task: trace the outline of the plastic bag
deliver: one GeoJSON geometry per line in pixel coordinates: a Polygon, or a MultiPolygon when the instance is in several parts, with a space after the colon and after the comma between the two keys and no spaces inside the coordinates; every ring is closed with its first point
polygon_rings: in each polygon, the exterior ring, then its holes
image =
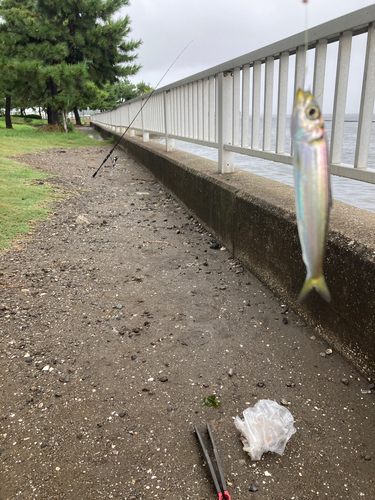
{"type": "Polygon", "coordinates": [[[296,432],[294,425],[294,419],[290,411],[286,408],[271,400],[259,400],[253,408],[248,408],[243,412],[244,420],[237,416],[235,420],[235,424],[237,428],[245,438],[243,441],[244,451],[248,452],[252,460],[260,460],[263,453],[270,451],[275,452],[282,456],[289,438],[296,432]]]}

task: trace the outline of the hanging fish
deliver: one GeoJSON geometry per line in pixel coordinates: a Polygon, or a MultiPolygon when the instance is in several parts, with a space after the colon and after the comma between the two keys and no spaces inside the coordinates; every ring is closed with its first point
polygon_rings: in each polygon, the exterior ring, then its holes
{"type": "Polygon", "coordinates": [[[303,260],[307,269],[307,275],[298,299],[301,303],[314,287],[328,303],[331,298],[323,273],[323,265],[329,221],[330,208],[332,204],[326,135],[323,118],[320,109],[310,92],[305,92],[299,89],[295,98],[292,122],[292,133],[294,152],[295,193],[297,221],[299,237],[302,249],[303,260]]]}

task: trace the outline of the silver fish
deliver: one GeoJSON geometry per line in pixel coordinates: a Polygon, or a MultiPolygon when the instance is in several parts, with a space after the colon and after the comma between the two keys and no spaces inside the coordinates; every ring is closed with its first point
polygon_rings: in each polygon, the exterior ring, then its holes
{"type": "Polygon", "coordinates": [[[329,221],[330,208],[332,204],[326,135],[323,118],[318,105],[309,91],[305,92],[299,89],[295,98],[292,125],[292,133],[294,153],[295,194],[298,230],[302,251],[303,260],[307,269],[307,275],[298,299],[301,303],[314,287],[326,301],[330,303],[331,297],[323,273],[323,265],[329,221]]]}

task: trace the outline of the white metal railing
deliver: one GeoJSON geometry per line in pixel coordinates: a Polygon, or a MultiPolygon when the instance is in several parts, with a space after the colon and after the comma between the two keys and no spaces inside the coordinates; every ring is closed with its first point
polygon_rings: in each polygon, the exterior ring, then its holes
{"type": "MultiPolygon", "coordinates": [[[[234,153],[251,156],[288,164],[293,164],[293,151],[286,153],[288,95],[290,62],[295,58],[293,91],[304,87],[306,62],[305,32],[291,37],[224,63],[156,90],[131,126],[129,135],[134,135],[135,130],[142,131],[144,141],[149,141],[149,133],[165,136],[167,152],[174,148],[174,138],[218,149],[218,170],[222,173],[234,172],[234,153]],[[271,151],[271,142],[275,79],[274,71],[275,61],[278,61],[276,137],[275,148],[271,151]]],[[[329,159],[332,174],[375,184],[375,172],[367,168],[375,93],[375,4],[309,30],[308,54],[314,54],[313,84],[311,89],[321,107],[324,95],[328,44],[338,42],[339,48],[337,57],[336,80],[333,99],[333,109],[329,159]],[[352,50],[352,37],[367,33],[367,42],[354,161],[354,165],[343,165],[342,160],[342,150],[350,61],[352,50]]],[[[127,102],[113,110],[93,115],[92,122],[121,133],[127,128],[149,95],[147,94],[127,102]]]]}

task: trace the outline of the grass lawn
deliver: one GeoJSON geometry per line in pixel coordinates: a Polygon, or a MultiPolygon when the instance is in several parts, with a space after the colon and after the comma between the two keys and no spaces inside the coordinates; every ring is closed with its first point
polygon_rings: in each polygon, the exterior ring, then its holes
{"type": "Polygon", "coordinates": [[[103,145],[107,143],[92,139],[80,131],[76,131],[68,134],[56,132],[42,132],[32,125],[46,123],[41,120],[32,120],[29,125],[21,118],[12,119],[14,129],[6,130],[4,117],[0,117],[0,251],[10,246],[11,242],[29,231],[35,221],[47,218],[53,202],[62,197],[64,193],[60,193],[50,184],[42,184],[37,182],[52,176],[42,172],[33,170],[22,164],[11,159],[25,153],[56,148],[74,148],[103,145]]]}

